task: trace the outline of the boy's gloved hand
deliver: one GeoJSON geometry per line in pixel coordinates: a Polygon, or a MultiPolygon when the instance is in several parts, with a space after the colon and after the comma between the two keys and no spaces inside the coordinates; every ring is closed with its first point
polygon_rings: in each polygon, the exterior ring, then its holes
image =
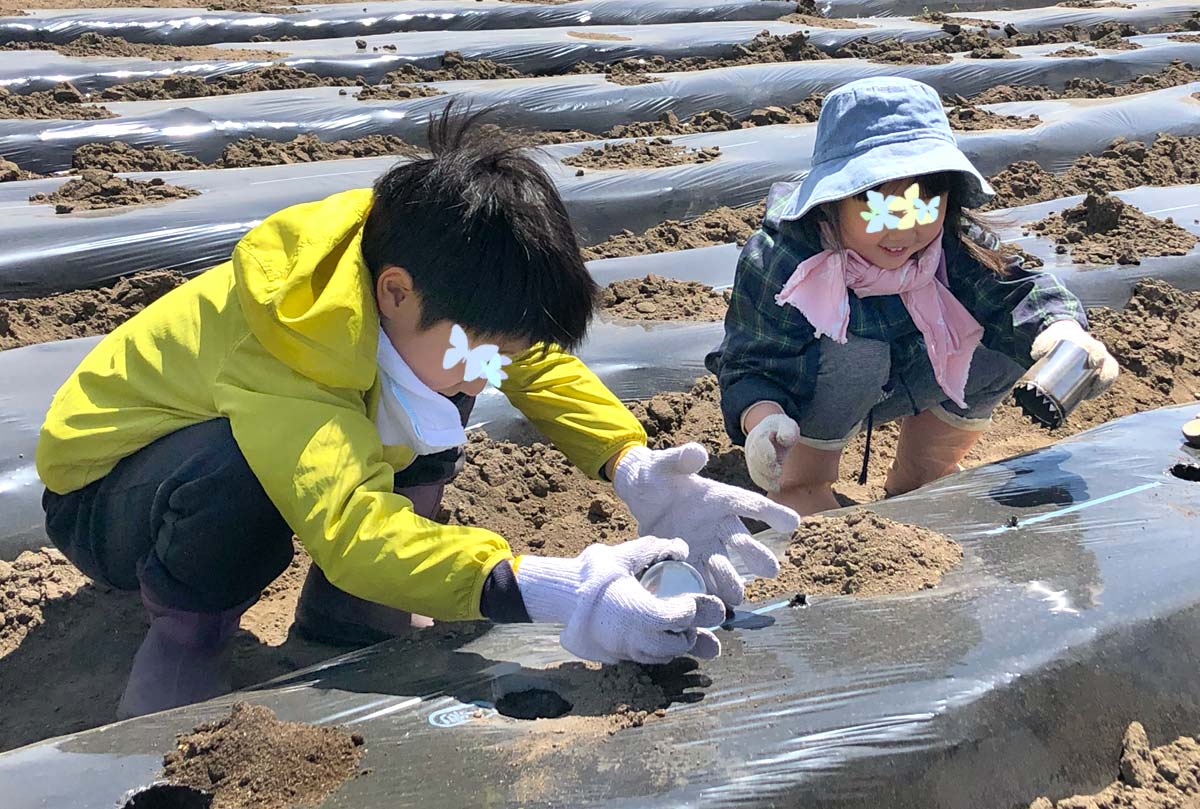
{"type": "Polygon", "coordinates": [[[800,431],[796,422],[785,414],[777,413],[766,416],[746,435],[745,450],[748,470],[752,480],[766,491],[773,492],[779,491],[784,459],[788,451],[798,443],[800,436],[800,431]]]}
{"type": "Polygon", "coordinates": [[[728,557],[730,547],[737,550],[750,573],[770,579],[778,574],[779,562],[770,550],[752,538],[739,516],[757,519],[779,531],[789,533],[799,525],[799,516],[792,510],[753,492],[700,477],[697,473],[707,464],[709,454],[701,444],[690,443],[663,451],[634,446],[621,459],[613,475],[615,492],[630,508],[643,534],[678,536],[686,540],[690,550],[687,560],[702,573],[709,591],[731,607],[741,604],[744,596],[742,580],[728,557]]]}
{"type": "Polygon", "coordinates": [[[721,643],[706,627],[720,626],[726,614],[718,598],[703,594],[659,599],[642,587],[636,576],[651,565],[668,559],[682,560],[689,551],[684,540],[644,537],[615,546],[591,545],[574,559],[522,556],[515,576],[528,614],[533,621],[566,625],[560,637],[563,648],[581,658],[607,664],[628,660],[650,664],[665,663],[684,654],[707,659],[719,656],[721,643]]]}
{"type": "Polygon", "coordinates": [[[1091,399],[1104,393],[1116,380],[1120,371],[1120,366],[1108,351],[1104,344],[1090,335],[1075,320],[1065,319],[1054,322],[1040,332],[1034,340],[1031,350],[1031,357],[1035,362],[1047,354],[1061,341],[1069,341],[1086,350],[1089,356],[1089,367],[1099,370],[1085,397],[1091,399]]]}

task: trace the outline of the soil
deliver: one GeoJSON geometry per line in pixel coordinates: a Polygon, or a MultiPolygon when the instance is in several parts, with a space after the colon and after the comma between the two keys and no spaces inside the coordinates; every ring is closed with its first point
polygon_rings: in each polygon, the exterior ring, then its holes
{"type": "Polygon", "coordinates": [[[146,204],[198,196],[200,192],[193,189],[170,185],[158,177],[147,181],[122,178],[109,172],[96,169],[82,171],[79,177],[68,181],[52,194],[39,193],[30,197],[30,202],[55,205],[56,214],[67,214],[80,210],[90,210],[146,204]]]}
{"type": "Polygon", "coordinates": [[[658,253],[718,245],[733,242],[742,244],[760,225],[765,212],[765,202],[746,208],[722,207],[709,211],[694,219],[683,222],[671,220],[659,224],[639,234],[625,231],[602,242],[581,250],[586,260],[658,253]]]}
{"type": "Polygon", "coordinates": [[[1028,225],[1029,230],[1056,241],[1058,253],[1070,253],[1073,263],[1107,265],[1140,264],[1140,259],[1145,256],[1186,255],[1200,239],[1174,223],[1172,217],[1162,220],[1149,216],[1118,198],[1101,192],[1088,194],[1082,203],[1028,225]]]}
{"type": "Polygon", "coordinates": [[[808,25],[828,29],[858,29],[870,27],[846,19],[828,18],[806,14],[796,13],[779,18],[778,22],[799,25],[808,25]]]}
{"type": "Polygon", "coordinates": [[[64,82],[57,85],[51,90],[20,95],[12,93],[4,88],[0,88],[0,119],[52,119],[75,120],[97,120],[115,117],[115,113],[101,106],[87,104],[85,96],[79,90],[69,83],[64,82]]]}
{"type": "Polygon", "coordinates": [[[1011,59],[1020,58],[1018,54],[1013,53],[997,43],[993,43],[988,46],[971,50],[968,54],[968,58],[979,59],[1011,59]]]}
{"type": "Polygon", "coordinates": [[[234,704],[229,717],[197,726],[191,733],[179,735],[176,749],[164,757],[163,777],[170,783],[186,785],[214,794],[213,809],[237,809],[250,805],[260,809],[280,809],[320,803],[344,782],[359,774],[358,762],[365,751],[363,735],[335,728],[281,721],[268,707],[241,702],[234,704]]]}
{"type": "Polygon", "coordinates": [[[275,90],[300,89],[327,86],[345,86],[355,84],[351,79],[323,77],[283,65],[272,65],[240,73],[223,75],[207,79],[191,76],[175,76],[158,79],[148,79],[112,86],[94,94],[95,98],[107,101],[135,101],[208,97],[275,90]]]}
{"type": "Polygon", "coordinates": [[[569,31],[566,35],[572,38],[594,41],[632,41],[632,38],[613,34],[597,33],[578,31],[569,31]]]}
{"type": "Polygon", "coordinates": [[[995,129],[1025,129],[1035,127],[1043,123],[1038,115],[1020,116],[999,114],[967,104],[947,107],[946,112],[950,124],[953,129],[964,131],[995,129]]]}
{"type": "Polygon", "coordinates": [[[610,283],[602,293],[601,308],[609,317],[645,321],[668,321],[681,320],[714,322],[724,320],[731,291],[718,291],[707,285],[692,281],[681,281],[650,274],[643,278],[625,279],[610,283]]]}
{"type": "Polygon", "coordinates": [[[998,195],[984,207],[990,209],[1017,206],[1093,192],[1114,192],[1144,185],[1159,186],[1200,183],[1200,136],[1179,136],[1163,133],[1151,145],[1118,137],[1097,155],[1089,154],[1079,157],[1065,173],[1057,174],[1051,173],[1032,161],[1018,161],[989,179],[998,195]]]}
{"type": "Polygon", "coordinates": [[[561,162],[565,165],[595,170],[612,169],[666,167],[679,165],[708,163],[718,159],[722,155],[719,147],[692,149],[674,145],[668,138],[658,137],[651,140],[604,144],[601,148],[586,147],[581,153],[565,158],[561,162]]]}
{"type": "Polygon", "coordinates": [[[815,94],[799,103],[785,107],[773,106],[753,110],[746,118],[740,119],[719,109],[704,111],[693,116],[686,121],[681,121],[675,113],[668,111],[654,121],[618,125],[604,134],[605,138],[620,138],[691,134],[733,130],[780,124],[797,124],[812,123],[818,120],[824,96],[820,94],[815,94]]]}
{"type": "Polygon", "coordinates": [[[735,46],[733,55],[719,58],[692,57],[670,60],[662,56],[626,58],[606,65],[584,62],[576,64],[568,73],[583,74],[603,73],[608,81],[625,85],[651,83],[660,80],[654,74],[704,70],[744,65],[830,59],[828,55],[809,43],[807,35],[801,32],[778,36],[762,31],[751,40],[735,46]]]}
{"type": "Polygon", "coordinates": [[[212,163],[206,163],[186,154],[158,146],[136,147],[120,141],[89,143],[76,149],[71,163],[74,170],[98,169],[110,172],[127,172],[174,171],[246,167],[302,163],[349,158],[381,156],[410,156],[420,153],[417,148],[396,136],[372,135],[360,139],[323,142],[313,134],[303,134],[288,142],[281,143],[253,137],[240,140],[226,146],[220,158],[212,163]]]}
{"type": "Polygon", "coordinates": [[[1054,100],[1052,99],[1123,97],[1200,81],[1200,72],[1189,63],[1174,59],[1171,64],[1158,73],[1141,75],[1126,84],[1110,84],[1096,79],[1076,77],[1068,79],[1063,90],[1053,90],[1044,86],[1020,86],[998,85],[970,98],[975,105],[1015,101],[1054,100]]]}
{"type": "Polygon", "coordinates": [[[1152,749],[1144,727],[1138,722],[1132,722],[1124,734],[1116,781],[1098,793],[1091,795],[1078,795],[1055,802],[1042,796],[1029,805],[1029,809],[1171,809],[1193,806],[1200,788],[1200,743],[1193,737],[1179,737],[1174,742],[1152,749]]]}
{"type": "Polygon", "coordinates": [[[1090,57],[1098,55],[1096,51],[1087,48],[1076,46],[1070,46],[1070,47],[1046,54],[1047,56],[1064,58],[1073,57],[1090,57]]]}
{"type": "Polygon", "coordinates": [[[963,556],[961,546],[943,535],[922,527],[901,523],[861,510],[855,510],[843,515],[806,517],[793,535],[778,577],[771,580],[758,579],[747,586],[747,601],[757,601],[782,595],[848,595],[871,596],[909,592],[932,588],[941,580],[943,574],[960,563],[963,556]]]}
{"type": "Polygon", "coordinates": [[[206,60],[234,61],[249,60],[265,60],[286,57],[284,53],[265,50],[230,50],[207,46],[179,46],[131,43],[121,37],[108,36],[88,31],[69,43],[59,44],[43,42],[9,42],[0,44],[0,50],[54,50],[63,55],[73,57],[125,57],[144,58],[163,61],[206,60]]]}
{"type": "MultiPolygon", "coordinates": [[[[356,96],[357,100],[364,101],[404,100],[437,96],[445,93],[441,90],[424,84],[403,84],[397,83],[384,86],[374,85],[363,85],[356,96]]],[[[342,90],[339,94],[349,94],[349,90],[342,90]]]]}
{"type": "Polygon", "coordinates": [[[390,72],[381,80],[380,84],[401,84],[461,80],[484,80],[524,78],[528,75],[513,67],[487,59],[467,59],[458,51],[447,51],[443,54],[441,67],[436,69],[427,69],[408,64],[390,72]]]}
{"type": "Polygon", "coordinates": [[[1167,37],[1172,41],[1187,42],[1191,43],[1200,42],[1200,34],[1178,34],[1167,37]]]}
{"type": "Polygon", "coordinates": [[[1121,3],[1117,2],[1096,0],[1064,0],[1055,5],[1062,7],[1079,8],[1105,8],[1109,7],[1122,8],[1134,8],[1134,5],[1121,3]]]}
{"type": "Polygon", "coordinates": [[[0,351],[28,345],[107,333],[186,280],[181,274],[165,271],[150,271],[121,279],[109,286],[94,290],[78,290],[44,298],[16,299],[0,299],[0,351]]]}
{"type": "Polygon", "coordinates": [[[0,158],[0,182],[6,182],[39,179],[45,176],[24,170],[16,164],[2,158],[0,158]]]}
{"type": "Polygon", "coordinates": [[[997,30],[1001,28],[1000,24],[991,20],[955,16],[941,11],[933,11],[908,18],[913,21],[972,28],[988,28],[997,30]]]}

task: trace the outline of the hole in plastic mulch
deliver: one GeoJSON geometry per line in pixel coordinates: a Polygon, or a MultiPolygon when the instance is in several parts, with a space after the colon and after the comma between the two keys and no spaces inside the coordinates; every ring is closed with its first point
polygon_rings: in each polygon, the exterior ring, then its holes
{"type": "Polygon", "coordinates": [[[1200,482],[1200,465],[1191,463],[1182,462],[1176,464],[1169,470],[1171,475],[1182,480],[1193,482],[1200,482]]]}
{"type": "Polygon", "coordinates": [[[208,792],[188,786],[162,783],[152,785],[138,791],[127,800],[121,809],[210,809],[214,796],[208,792]]]}
{"type": "Polygon", "coordinates": [[[501,714],[510,718],[521,719],[558,718],[572,711],[573,705],[555,692],[543,689],[528,689],[507,693],[495,702],[495,708],[501,714]]]}

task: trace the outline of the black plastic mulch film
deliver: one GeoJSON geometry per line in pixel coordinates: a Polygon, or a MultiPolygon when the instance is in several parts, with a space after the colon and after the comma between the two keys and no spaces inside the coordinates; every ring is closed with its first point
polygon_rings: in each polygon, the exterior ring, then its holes
{"type": "Polygon", "coordinates": [[[1200,681],[1195,676],[1200,636],[1199,533],[1200,486],[1168,474],[1174,464],[1200,464],[1200,452],[1182,447],[1178,428],[1195,410],[1194,404],[1130,416],[1028,455],[951,476],[927,489],[870,507],[885,516],[939,530],[962,543],[966,559],[934,589],[896,598],[810,597],[806,608],[791,608],[788,596],[745,605],[721,633],[724,655],[701,668],[712,684],[699,683],[661,717],[611,736],[554,734],[552,728],[492,714],[490,707],[508,692],[557,686],[540,670],[564,659],[552,628],[499,626],[454,648],[422,650],[419,666],[400,644],[386,643],[228,698],[37,744],[0,756],[0,788],[7,809],[70,805],[76,809],[112,809],[126,791],[153,780],[176,734],[226,713],[232,701],[246,699],[267,705],[283,719],[344,725],[366,736],[369,774],[349,781],[322,805],[329,807],[439,806],[668,807],[690,806],[997,807],[1024,805],[1038,794],[1091,790],[1114,779],[1120,735],[1130,720],[1148,721],[1159,738],[1195,732],[1200,716],[1200,681]]]}

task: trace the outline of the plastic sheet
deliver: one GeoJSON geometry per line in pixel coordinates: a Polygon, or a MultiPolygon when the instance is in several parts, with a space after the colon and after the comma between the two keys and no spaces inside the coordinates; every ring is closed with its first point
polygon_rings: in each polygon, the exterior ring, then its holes
{"type": "MultiPolygon", "coordinates": [[[[733,47],[765,29],[778,36],[808,29],[813,45],[828,51],[858,38],[916,40],[942,35],[940,26],[901,18],[859,19],[860,29],[825,29],[771,22],[724,22],[645,26],[594,26],[492,31],[414,32],[269,43],[270,49],[289,55],[278,62],[322,76],[366,79],[375,83],[403,62],[429,68],[439,66],[444,51],[457,50],[468,58],[494,60],[532,74],[556,74],[581,61],[604,63],[630,57],[723,57],[733,54],[733,47]],[[357,48],[358,40],[366,43],[366,50],[357,48]]],[[[240,59],[238,50],[268,47],[261,43],[229,45],[229,60],[156,61],[139,58],[70,58],[52,51],[0,53],[0,86],[19,93],[48,89],[65,80],[87,93],[139,79],[186,75],[204,78],[245,72],[270,62],[240,59]]],[[[1155,0],[1132,9],[1115,8],[1080,9],[1050,8],[992,14],[1028,33],[1069,24],[1090,27],[1112,19],[1147,27],[1188,18],[1194,6],[1163,0],[1155,0]]]]}
{"type": "MultiPolygon", "coordinates": [[[[366,737],[365,775],[343,784],[325,806],[769,807],[784,806],[950,809],[1025,805],[1037,795],[1090,791],[1114,778],[1119,740],[1127,722],[1140,718],[1158,739],[1193,732],[1200,719],[1200,681],[1195,676],[1200,625],[1200,590],[1195,577],[1200,487],[1164,472],[1174,463],[1198,463],[1200,452],[1182,448],[1177,427],[1195,410],[1195,404],[1132,416],[1015,459],[953,475],[910,495],[870,506],[883,515],[946,533],[964,545],[965,560],[934,589],[893,598],[810,597],[808,608],[788,608],[786,598],[746,606],[720,634],[724,655],[701,668],[713,682],[642,726],[607,736],[548,735],[542,726],[476,711],[512,691],[547,685],[539,670],[564,659],[552,627],[500,626],[455,648],[423,650],[419,663],[399,644],[385,643],[227,698],[41,743],[0,756],[0,786],[9,809],[67,805],[81,809],[111,809],[126,791],[153,779],[176,734],[223,715],[235,699],[265,704],[286,720],[346,725],[366,737]]],[[[779,550],[782,537],[763,536],[779,550]]]]}
{"type": "MultiPolygon", "coordinates": [[[[415,143],[423,142],[428,115],[441,111],[452,97],[473,108],[494,107],[496,123],[549,130],[574,129],[602,133],[619,124],[654,119],[669,110],[683,118],[716,107],[742,118],[760,106],[796,104],[815,92],[826,92],[853,79],[879,75],[901,75],[927,82],[941,92],[973,95],[998,84],[1063,86],[1070,79],[1081,76],[1120,84],[1162,69],[1176,59],[1200,61],[1200,43],[1178,42],[1156,35],[1137,38],[1146,46],[1140,50],[1111,52],[1088,58],[1053,58],[1030,55],[1020,59],[982,60],[957,57],[949,64],[929,66],[896,66],[851,59],[754,65],[666,75],[663,81],[635,86],[611,85],[598,76],[568,76],[539,79],[435,83],[446,95],[414,100],[361,102],[332,88],[267,92],[199,99],[118,103],[107,105],[121,117],[97,121],[0,120],[0,153],[28,170],[44,173],[68,168],[73,150],[85,143],[118,138],[137,145],[169,146],[209,161],[230,141],[253,135],[281,141],[309,131],[325,141],[393,133],[415,143]]],[[[1046,45],[1016,51],[1045,52],[1046,45]]]]}
{"type": "MultiPolygon", "coordinates": [[[[0,559],[11,559],[21,550],[46,544],[41,526],[40,487],[33,464],[36,436],[52,395],[99,338],[85,338],[0,352],[0,378],[7,382],[0,391],[0,515],[0,559]]],[[[722,340],[723,323],[672,323],[650,324],[611,323],[600,320],[592,328],[580,355],[622,399],[644,398],[663,390],[687,388],[696,377],[705,374],[704,355],[722,340]]],[[[1200,247],[1187,256],[1144,258],[1139,266],[1081,269],[1055,253],[1049,240],[1020,236],[1019,225],[1076,203],[1080,196],[1009,210],[1008,214],[1018,227],[998,231],[1004,241],[1014,241],[1039,258],[1088,306],[1124,307],[1138,278],[1157,277],[1185,290],[1200,290],[1200,247]]],[[[738,252],[736,244],[696,250],[589,262],[589,269],[600,284],[650,273],[722,287],[732,284],[738,252]]],[[[1200,235],[1200,200],[1193,185],[1168,188],[1141,188],[1115,194],[1152,215],[1174,215],[1179,225],[1200,235]]],[[[489,388],[476,407],[474,427],[484,427],[494,437],[518,439],[532,435],[523,419],[497,391],[489,388]]]]}
{"type": "MultiPolygon", "coordinates": [[[[62,179],[0,184],[0,204],[9,212],[0,222],[0,236],[10,248],[0,254],[0,297],[31,296],[98,285],[139,270],[163,268],[195,273],[223,260],[243,233],[263,218],[284,207],[350,188],[367,186],[394,161],[390,157],[245,169],[147,174],[203,191],[198,197],[134,209],[60,216],[48,205],[24,204],[32,193],[53,191],[62,179]]],[[[717,161],[659,169],[588,171],[582,177],[556,160],[582,150],[583,143],[543,148],[543,159],[564,197],[578,233],[585,243],[595,243],[625,229],[637,232],[667,219],[689,219],[715,207],[753,204],[764,198],[773,181],[800,179],[808,171],[815,125],[761,127],[672,138],[676,144],[692,148],[720,146],[723,154],[717,161]]],[[[1116,136],[1153,141],[1159,134],[1200,135],[1200,102],[1190,97],[1200,84],[1106,100],[1022,102],[991,106],[999,112],[1042,115],[1044,123],[1035,129],[958,132],[958,143],[981,171],[991,175],[1017,160],[1036,159],[1052,171],[1062,171],[1080,154],[1100,151],[1116,136]]]]}
{"type": "MultiPolygon", "coordinates": [[[[316,39],[411,31],[451,31],[513,29],[592,25],[642,25],[731,20],[773,20],[795,11],[795,3],[776,0],[582,0],[561,5],[465,0],[398,0],[394,2],[372,2],[306,6],[294,15],[193,9],[143,9],[131,8],[43,11],[30,16],[0,19],[0,40],[68,42],[87,32],[101,33],[139,43],[194,45],[247,41],[254,37],[316,39]]],[[[1040,0],[1025,0],[1031,6],[1040,0]]]]}

